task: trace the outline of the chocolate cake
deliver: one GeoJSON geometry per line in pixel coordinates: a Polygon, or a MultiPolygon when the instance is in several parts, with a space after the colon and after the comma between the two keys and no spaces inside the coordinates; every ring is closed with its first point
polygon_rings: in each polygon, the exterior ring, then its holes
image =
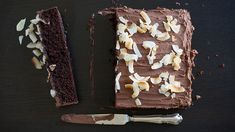
{"type": "Polygon", "coordinates": [[[117,61],[115,70],[116,74],[115,82],[116,102],[115,104],[116,108],[154,108],[159,109],[182,108],[190,106],[192,101],[191,96],[192,91],[191,87],[192,83],[191,78],[192,72],[192,68],[194,65],[193,59],[195,56],[196,51],[191,49],[191,45],[192,33],[194,29],[191,22],[190,14],[186,10],[180,9],[171,9],[160,8],[149,10],[143,10],[120,7],[122,8],[114,8],[102,10],[99,14],[106,15],[112,15],[115,19],[117,36],[116,47],[116,53],[117,61]]]}
{"type": "Polygon", "coordinates": [[[50,82],[52,87],[51,94],[55,99],[56,103],[56,106],[62,106],[74,104],[78,103],[78,102],[74,80],[72,71],[71,64],[70,54],[68,49],[62,20],[61,16],[57,7],[56,7],[46,10],[42,10],[37,12],[39,21],[38,24],[40,37],[43,48],[43,53],[45,57],[46,58],[44,58],[49,75],[48,79],[50,82]]]}

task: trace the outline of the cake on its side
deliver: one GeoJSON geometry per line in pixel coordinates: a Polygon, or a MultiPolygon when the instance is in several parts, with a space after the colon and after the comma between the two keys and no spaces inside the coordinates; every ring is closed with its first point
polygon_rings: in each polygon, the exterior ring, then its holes
{"type": "Polygon", "coordinates": [[[57,7],[56,7],[46,10],[37,11],[38,17],[42,20],[38,22],[39,27],[40,37],[42,43],[44,55],[46,56],[46,67],[49,73],[49,80],[51,84],[52,88],[51,93],[54,98],[55,98],[56,102],[56,106],[62,106],[74,104],[78,103],[78,102],[74,80],[71,66],[71,62],[70,55],[67,45],[62,19],[57,7]]]}
{"type": "Polygon", "coordinates": [[[192,68],[194,64],[193,59],[195,56],[196,51],[191,49],[191,45],[192,33],[194,29],[191,23],[190,13],[185,10],[179,9],[171,9],[160,8],[149,10],[143,10],[127,8],[114,8],[110,9],[107,9],[99,13],[103,15],[115,14],[117,26],[117,35],[116,50],[117,62],[115,70],[116,74],[115,83],[116,99],[115,108],[154,108],[159,109],[182,108],[190,106],[192,101],[191,96],[192,89],[191,88],[192,80],[191,82],[192,68]]]}

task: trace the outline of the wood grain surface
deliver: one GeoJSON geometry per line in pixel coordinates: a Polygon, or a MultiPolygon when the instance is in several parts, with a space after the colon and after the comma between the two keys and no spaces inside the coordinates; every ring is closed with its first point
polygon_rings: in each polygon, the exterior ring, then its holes
{"type": "Polygon", "coordinates": [[[235,87],[235,70],[233,67],[235,64],[235,28],[234,24],[235,18],[235,1],[229,0],[224,1],[216,0],[118,0],[119,4],[126,5],[133,8],[140,8],[151,9],[158,6],[169,8],[185,8],[191,13],[192,21],[196,29],[193,36],[192,47],[198,50],[199,54],[196,58],[196,63],[197,67],[194,70],[195,79],[192,86],[193,90],[194,106],[185,110],[115,110],[113,107],[114,99],[113,86],[113,58],[110,51],[114,43],[115,33],[109,20],[99,16],[96,17],[94,58],[94,87],[92,89],[89,74],[89,64],[91,48],[88,29],[88,20],[93,12],[97,12],[100,9],[115,5],[111,0],[12,0],[0,0],[0,41],[1,39],[0,55],[0,132],[52,132],[56,131],[60,132],[107,131],[112,131],[116,132],[125,131],[133,131],[137,132],[150,131],[166,132],[203,131],[234,131],[235,125],[235,105],[234,101],[235,87]],[[15,26],[20,19],[25,17],[29,20],[33,18],[37,10],[49,8],[53,6],[58,6],[64,19],[68,42],[71,53],[73,68],[80,104],[62,108],[56,108],[49,94],[50,84],[46,83],[46,78],[47,74],[45,70],[36,70],[31,63],[32,51],[24,46],[30,41],[26,39],[22,40],[24,44],[20,46],[18,42],[18,35],[23,34],[15,31],[15,26]],[[177,111],[183,115],[184,121],[178,126],[160,125],[137,123],[130,123],[125,126],[100,126],[69,124],[60,121],[60,115],[67,113],[114,113],[147,114],[172,113],[177,111]],[[202,99],[195,101],[195,95],[201,95],[202,99]],[[223,69],[218,66],[222,64],[226,64],[223,69]],[[201,71],[205,71],[202,75],[198,75],[201,71]],[[176,4],[177,1],[182,4],[176,4]]]}

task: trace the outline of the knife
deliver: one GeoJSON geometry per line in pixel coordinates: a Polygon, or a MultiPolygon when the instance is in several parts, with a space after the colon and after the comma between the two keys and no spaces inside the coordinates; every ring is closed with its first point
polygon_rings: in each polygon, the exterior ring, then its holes
{"type": "Polygon", "coordinates": [[[61,116],[61,120],[65,122],[71,123],[86,124],[93,124],[112,125],[124,125],[129,122],[142,122],[149,123],[164,124],[168,124],[177,125],[182,122],[183,119],[182,116],[177,113],[173,114],[167,115],[149,115],[133,116],[129,116],[126,114],[65,114],[61,116]]]}

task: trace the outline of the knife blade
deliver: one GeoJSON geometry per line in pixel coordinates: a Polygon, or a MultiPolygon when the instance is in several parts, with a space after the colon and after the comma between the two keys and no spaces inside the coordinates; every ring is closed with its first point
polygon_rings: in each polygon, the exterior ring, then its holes
{"type": "Polygon", "coordinates": [[[129,122],[142,122],[149,123],[164,124],[168,124],[177,125],[182,122],[183,119],[182,116],[177,113],[173,114],[167,115],[153,115],[129,116],[126,114],[65,114],[61,116],[61,120],[65,122],[71,123],[86,124],[94,124],[113,125],[124,125],[129,122]]]}

